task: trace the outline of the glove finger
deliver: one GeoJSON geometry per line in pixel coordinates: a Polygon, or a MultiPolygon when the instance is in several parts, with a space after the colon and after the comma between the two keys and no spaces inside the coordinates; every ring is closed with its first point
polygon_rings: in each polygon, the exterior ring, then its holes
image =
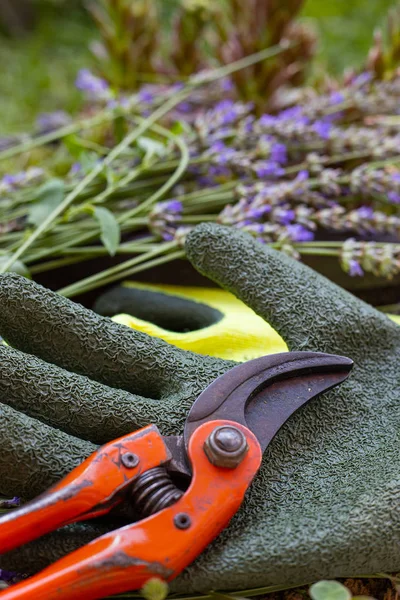
{"type": "Polygon", "coordinates": [[[96,446],[89,442],[79,439],[53,428],[10,407],[0,403],[0,493],[7,496],[20,496],[26,499],[31,499],[54,484],[96,450],[96,446]]]}
{"type": "MultiPolygon", "coordinates": [[[[0,396],[5,404],[25,413],[69,434],[100,444],[152,423],[162,426],[163,430],[172,428],[170,420],[166,420],[167,410],[161,410],[162,401],[149,399],[109,387],[80,375],[67,371],[33,356],[3,345],[0,349],[0,396]]],[[[183,425],[185,406],[182,402],[181,419],[183,425]]]]}
{"type": "Polygon", "coordinates": [[[201,302],[196,302],[173,294],[154,290],[148,287],[129,284],[115,287],[107,291],[98,298],[93,307],[94,311],[103,316],[112,316],[125,313],[143,320],[148,321],[162,328],[177,332],[188,332],[211,326],[221,320],[224,316],[220,311],[201,302]]]}
{"type": "Polygon", "coordinates": [[[365,355],[365,339],[371,349],[378,346],[387,351],[400,342],[400,329],[385,316],[306,266],[257,242],[248,234],[214,224],[204,224],[195,228],[188,236],[186,243],[187,257],[197,270],[234,294],[272,325],[282,336],[291,350],[314,350],[337,353],[347,352],[353,359],[360,354],[365,355]]]}
{"type": "Polygon", "coordinates": [[[85,375],[107,385],[157,399],[168,391],[175,392],[179,386],[179,382],[186,381],[187,373],[183,351],[160,340],[111,321],[35,283],[13,273],[7,273],[0,276],[0,333],[11,346],[68,370],[85,375]]]}

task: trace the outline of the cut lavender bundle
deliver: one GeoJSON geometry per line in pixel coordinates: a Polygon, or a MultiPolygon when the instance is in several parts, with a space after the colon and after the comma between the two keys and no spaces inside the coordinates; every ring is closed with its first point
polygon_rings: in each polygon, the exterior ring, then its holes
{"type": "Polygon", "coordinates": [[[350,182],[350,188],[353,193],[358,194],[363,197],[376,198],[380,200],[387,201],[396,205],[400,204],[400,171],[392,167],[372,169],[364,165],[356,169],[351,173],[350,182]]]}
{"type": "Polygon", "coordinates": [[[20,498],[16,497],[14,497],[10,499],[1,499],[0,497],[0,509],[8,509],[15,508],[19,506],[20,506],[20,498]]]}
{"type": "MultiPolygon", "coordinates": [[[[400,129],[392,113],[391,127],[381,125],[382,115],[400,99],[400,75],[382,83],[367,74],[356,75],[336,88],[320,94],[305,90],[297,95],[297,104],[271,114],[256,115],[253,104],[235,101],[227,70],[223,70],[208,88],[204,83],[211,74],[206,72],[188,84],[147,84],[135,94],[119,95],[106,86],[103,80],[84,70],[77,80],[84,93],[93,95],[100,125],[90,129],[85,121],[69,135],[74,124],[61,127],[60,139],[67,135],[60,151],[71,158],[64,181],[54,177],[39,188],[27,175],[34,166],[4,177],[0,224],[0,271],[22,253],[32,275],[110,254],[120,257],[117,265],[59,290],[69,297],[180,257],[187,231],[200,222],[212,221],[244,230],[264,242],[299,259],[310,254],[338,261],[349,275],[355,276],[365,272],[388,277],[396,276],[398,258],[394,246],[400,238],[400,129]],[[31,230],[35,214],[43,215],[47,230],[38,238],[37,229],[31,230]],[[380,115],[369,112],[386,93],[380,115]],[[363,245],[375,240],[377,247],[353,246],[348,237],[363,245]],[[368,263],[370,253],[380,260],[368,263]]],[[[51,163],[44,160],[40,178],[53,175],[51,163]]],[[[56,130],[43,138],[56,140],[56,130]]]]}
{"type": "Polygon", "coordinates": [[[374,275],[390,279],[400,273],[400,244],[379,244],[375,242],[361,242],[353,239],[349,239],[343,244],[340,257],[340,260],[343,270],[352,276],[361,276],[365,273],[371,273],[374,275]]]}
{"type": "Polygon", "coordinates": [[[183,208],[182,203],[177,200],[168,200],[170,201],[161,202],[155,205],[149,215],[149,227],[150,231],[164,240],[169,241],[173,240],[181,218],[183,208]]]}

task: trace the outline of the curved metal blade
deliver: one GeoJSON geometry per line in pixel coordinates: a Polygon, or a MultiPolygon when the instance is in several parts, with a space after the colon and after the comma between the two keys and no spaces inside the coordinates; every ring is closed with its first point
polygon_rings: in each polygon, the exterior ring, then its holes
{"type": "Polygon", "coordinates": [[[347,378],[353,366],[353,361],[346,357],[321,353],[307,352],[288,352],[261,357],[239,365],[218,378],[203,391],[192,406],[185,425],[184,437],[186,447],[191,436],[198,426],[205,422],[216,419],[227,419],[247,426],[256,435],[263,452],[279,429],[296,410],[313,398],[339,384],[347,378]]]}

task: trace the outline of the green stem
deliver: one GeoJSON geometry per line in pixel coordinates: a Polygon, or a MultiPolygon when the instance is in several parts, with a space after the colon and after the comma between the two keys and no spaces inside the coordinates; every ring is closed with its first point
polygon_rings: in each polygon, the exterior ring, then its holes
{"type": "Polygon", "coordinates": [[[338,257],[340,254],[338,250],[336,250],[332,249],[332,250],[320,248],[303,248],[298,245],[299,246],[295,246],[296,250],[301,254],[304,255],[327,256],[331,256],[338,257]]]}
{"type": "MultiPolygon", "coordinates": [[[[71,265],[77,263],[82,262],[82,256],[75,256],[73,257],[69,257],[57,259],[50,261],[45,262],[29,267],[30,274],[35,274],[44,272],[55,269],[60,268],[71,265]]],[[[85,260],[88,258],[86,257],[83,259],[85,260]]]]}
{"type": "Polygon", "coordinates": [[[57,140],[82,130],[88,129],[105,123],[114,119],[116,115],[116,110],[111,111],[104,111],[89,119],[84,119],[43,135],[30,139],[22,143],[0,152],[0,161],[11,158],[17,155],[57,140]]]}
{"type": "Polygon", "coordinates": [[[376,309],[382,312],[387,313],[392,313],[397,314],[400,310],[400,303],[395,303],[393,304],[377,306],[376,309]]]}
{"type": "MultiPolygon", "coordinates": [[[[119,246],[116,253],[119,254],[124,254],[145,252],[154,247],[158,247],[159,243],[124,243],[119,246]]],[[[82,247],[66,249],[63,254],[72,255],[76,255],[107,254],[108,252],[106,248],[99,246],[90,246],[86,247],[82,247]]],[[[156,238],[152,236],[148,236],[150,241],[154,241],[156,238]]],[[[143,242],[143,239],[140,241],[143,242]]]]}
{"type": "Polygon", "coordinates": [[[87,287],[100,282],[99,285],[103,285],[103,281],[110,277],[117,275],[125,270],[138,264],[161,254],[169,251],[177,247],[176,242],[166,242],[168,243],[159,244],[157,247],[142,255],[131,259],[90,276],[57,291],[61,294],[67,296],[79,294],[84,288],[85,292],[87,287]]]}
{"type": "Polygon", "coordinates": [[[130,276],[134,274],[166,263],[178,259],[185,257],[185,253],[182,249],[174,252],[170,253],[130,268],[115,274],[76,289],[70,289],[75,286],[69,286],[57,291],[61,294],[67,297],[70,297],[93,290],[130,276]]]}
{"type": "MultiPolygon", "coordinates": [[[[23,254],[42,233],[44,233],[54,220],[65,211],[68,207],[94,178],[102,172],[104,168],[110,165],[118,156],[159,119],[166,114],[175,106],[181,102],[188,94],[189,90],[185,90],[171,98],[163,105],[157,109],[136,128],[127,135],[110,153],[104,160],[96,165],[77,185],[29,237],[15,252],[7,263],[0,268],[0,273],[6,272],[23,254]]],[[[169,183],[172,179],[177,180],[180,176],[184,162],[181,160],[180,166],[175,173],[176,177],[172,176],[165,185],[161,188],[146,201],[145,205],[149,205],[151,199],[160,197],[165,191],[169,189],[169,183]]]]}
{"type": "Polygon", "coordinates": [[[124,212],[117,220],[120,224],[131,218],[156,202],[164,196],[180,179],[186,170],[190,160],[189,150],[186,144],[182,138],[173,134],[163,127],[155,124],[153,127],[155,131],[160,133],[175,143],[179,148],[181,155],[180,160],[176,169],[163,185],[147,199],[134,208],[129,211],[124,212]]]}

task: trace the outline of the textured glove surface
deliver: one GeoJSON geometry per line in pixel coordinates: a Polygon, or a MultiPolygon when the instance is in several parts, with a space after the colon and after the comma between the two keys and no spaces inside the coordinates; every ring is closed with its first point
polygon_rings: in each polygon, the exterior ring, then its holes
{"type": "MultiPolygon", "coordinates": [[[[341,386],[306,405],[287,422],[265,453],[262,469],[251,487],[244,504],[227,529],[171,586],[175,591],[186,592],[214,589],[237,589],[275,584],[295,584],[322,578],[400,570],[400,518],[397,509],[400,497],[400,372],[398,366],[400,351],[400,328],[383,315],[302,265],[253,241],[249,236],[215,225],[201,225],[187,237],[187,255],[197,269],[239,297],[283,336],[290,350],[311,350],[347,355],[355,361],[354,373],[341,386]]],[[[62,476],[92,451],[95,445],[149,423],[157,424],[163,433],[180,433],[189,407],[203,388],[219,375],[232,367],[232,363],[183,351],[101,317],[16,275],[8,274],[0,277],[0,333],[13,347],[0,348],[0,442],[0,491],[5,494],[32,497],[62,476]]],[[[39,567],[82,542],[82,524],[0,557],[0,569],[25,565],[27,570],[39,567]]],[[[102,532],[100,524],[87,531],[85,540],[102,532]]]]}

